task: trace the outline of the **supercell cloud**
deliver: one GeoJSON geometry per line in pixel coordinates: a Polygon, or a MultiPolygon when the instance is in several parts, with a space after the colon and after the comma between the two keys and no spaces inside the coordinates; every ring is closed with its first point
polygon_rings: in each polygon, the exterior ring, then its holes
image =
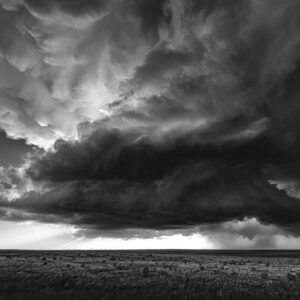
{"type": "Polygon", "coordinates": [[[74,225],[79,229],[78,234],[86,236],[141,237],[182,232],[186,234],[200,231],[210,237],[218,247],[231,247],[225,241],[230,239],[235,247],[280,247],[289,239],[294,243],[300,233],[300,126],[300,4],[298,0],[201,1],[159,0],[93,0],[87,1],[55,0],[47,1],[25,0],[0,0],[0,128],[4,132],[0,142],[4,146],[17,139],[17,144],[11,144],[18,156],[0,168],[0,216],[2,220],[15,221],[33,220],[41,222],[74,225]]]}

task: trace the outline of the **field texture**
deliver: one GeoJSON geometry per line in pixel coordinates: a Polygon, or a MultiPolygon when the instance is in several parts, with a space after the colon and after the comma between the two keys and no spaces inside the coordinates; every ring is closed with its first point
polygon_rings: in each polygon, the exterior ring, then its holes
{"type": "Polygon", "coordinates": [[[0,256],[0,299],[108,299],[300,299],[300,260],[298,252],[247,252],[163,251],[132,251],[128,252],[94,251],[1,251],[0,256]]]}

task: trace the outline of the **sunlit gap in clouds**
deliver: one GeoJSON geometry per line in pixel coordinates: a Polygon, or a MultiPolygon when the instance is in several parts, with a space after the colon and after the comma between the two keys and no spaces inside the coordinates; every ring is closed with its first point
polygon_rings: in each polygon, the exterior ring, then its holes
{"type": "Polygon", "coordinates": [[[6,238],[2,238],[0,242],[0,249],[34,249],[38,250],[47,249],[53,249],[58,248],[67,241],[75,240],[74,234],[77,230],[72,226],[56,224],[43,224],[36,222],[32,221],[18,222],[14,222],[0,221],[0,236],[6,238]]]}
{"type": "Polygon", "coordinates": [[[101,238],[103,237],[89,239],[85,238],[81,238],[62,245],[61,246],[62,249],[75,249],[90,250],[94,249],[109,250],[116,250],[153,249],[214,249],[213,243],[209,242],[207,238],[199,234],[194,234],[186,236],[180,234],[176,234],[171,236],[165,236],[150,238],[132,238],[128,239],[116,238],[101,238]]]}
{"type": "Polygon", "coordinates": [[[0,235],[7,237],[0,240],[0,249],[35,249],[66,250],[87,250],[98,249],[102,250],[127,249],[214,249],[213,244],[205,237],[200,234],[196,233],[189,235],[176,234],[172,235],[163,235],[151,238],[131,238],[125,239],[121,238],[99,237],[89,238],[75,234],[79,231],[73,226],[58,224],[44,224],[37,222],[30,221],[22,222],[12,222],[0,221],[0,235]],[[14,238],[18,235],[18,239],[14,238]]]}

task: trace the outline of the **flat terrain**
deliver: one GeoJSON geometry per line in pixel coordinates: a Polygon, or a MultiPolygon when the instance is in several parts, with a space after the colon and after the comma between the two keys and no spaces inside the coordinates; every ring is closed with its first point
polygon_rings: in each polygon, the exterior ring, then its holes
{"type": "Polygon", "coordinates": [[[300,299],[300,251],[171,251],[25,251],[0,251],[0,299],[109,299],[275,299],[300,299]]]}

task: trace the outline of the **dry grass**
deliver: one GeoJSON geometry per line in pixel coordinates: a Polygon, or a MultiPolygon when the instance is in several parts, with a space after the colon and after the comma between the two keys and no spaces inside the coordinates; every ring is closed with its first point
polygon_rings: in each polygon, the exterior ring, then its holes
{"type": "Polygon", "coordinates": [[[300,259],[291,257],[247,257],[185,254],[151,252],[99,252],[95,251],[83,252],[0,252],[0,299],[94,299],[300,299],[300,259]]]}

